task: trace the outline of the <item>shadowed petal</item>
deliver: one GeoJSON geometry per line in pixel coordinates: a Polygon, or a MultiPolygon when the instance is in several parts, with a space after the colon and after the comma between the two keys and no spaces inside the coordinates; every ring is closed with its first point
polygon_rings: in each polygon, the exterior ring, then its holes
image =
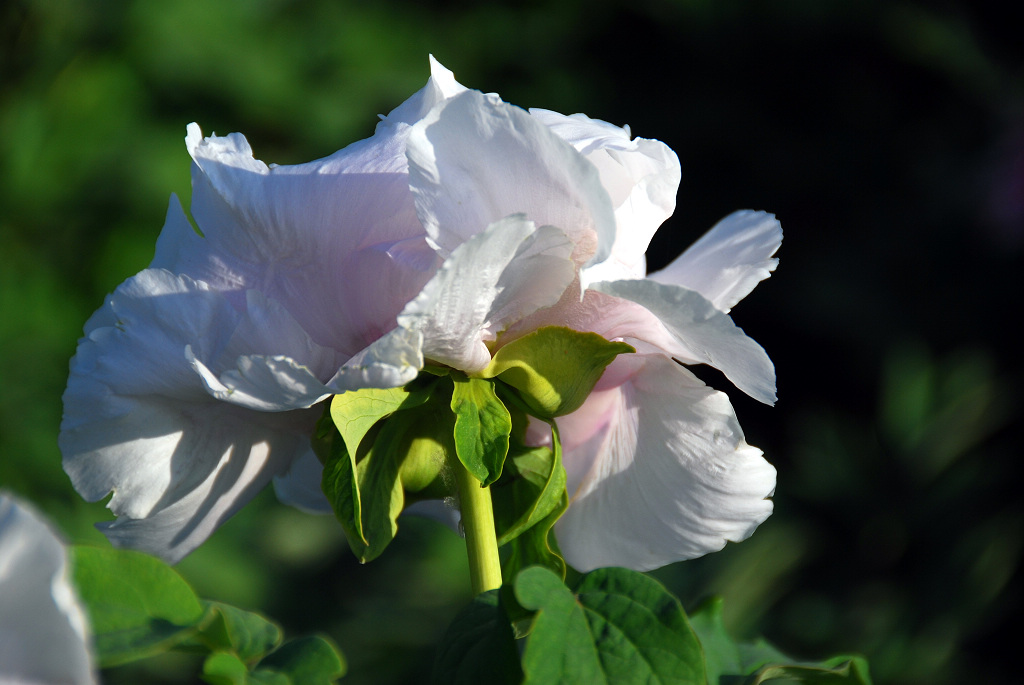
{"type": "Polygon", "coordinates": [[[325,384],[306,366],[287,356],[247,355],[238,357],[236,368],[229,369],[218,377],[186,347],[186,358],[201,378],[208,392],[217,399],[256,411],[277,412],[308,408],[334,394],[365,388],[388,388],[401,386],[415,379],[424,363],[421,351],[422,337],[419,332],[396,328],[353,357],[325,384]]]}
{"type": "Polygon", "coordinates": [[[32,685],[86,685],[96,682],[86,616],[70,583],[66,549],[42,518],[29,507],[0,490],[0,683],[32,685]]]}
{"type": "Polygon", "coordinates": [[[59,441],[66,470],[78,492],[93,502],[114,491],[108,506],[121,519],[107,528],[111,539],[177,561],[307,449],[317,410],[260,415],[211,398],[185,356],[186,345],[212,373],[221,372],[237,359],[239,348],[262,353],[277,348],[327,376],[338,368],[334,354],[317,347],[271,302],[254,293],[249,297],[250,309],[238,312],[224,295],[194,280],[152,268],[128,280],[111,296],[72,360],[59,441]]]}
{"type": "Polygon", "coordinates": [[[761,451],[747,444],[726,395],[709,388],[676,363],[660,355],[631,355],[618,358],[605,373],[615,380],[609,388],[605,378],[578,412],[558,419],[569,481],[570,507],[556,525],[557,539],[567,561],[581,572],[604,566],[623,566],[637,570],[650,570],[675,561],[693,558],[721,549],[727,541],[742,541],[771,514],[776,470],[761,457],[761,451]]]}

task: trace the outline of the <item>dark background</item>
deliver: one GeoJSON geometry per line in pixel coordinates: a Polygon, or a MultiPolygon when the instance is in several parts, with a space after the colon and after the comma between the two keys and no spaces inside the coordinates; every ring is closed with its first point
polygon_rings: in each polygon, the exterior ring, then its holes
{"type": "MultiPolygon", "coordinates": [[[[661,267],[725,214],[744,207],[775,212],[785,231],[779,271],[733,311],[734,320],[765,347],[777,365],[780,403],[772,409],[746,399],[713,370],[699,374],[731,395],[750,442],[762,448],[779,470],[776,512],[748,542],[655,572],[691,608],[711,592],[724,595],[728,626],[739,636],[763,635],[798,657],[860,652],[869,657],[876,683],[1007,683],[1019,681],[1010,628],[1019,616],[1024,515],[1018,485],[1021,360],[1019,326],[1024,240],[1024,46],[1018,21],[995,2],[883,2],[870,0],[473,3],[173,0],[162,2],[8,1],[0,14],[0,484],[32,498],[77,542],[103,543],[91,525],[109,514],[78,499],[60,468],[56,437],[67,367],[83,323],[110,289],[149,263],[171,191],[189,205],[189,159],[183,143],[186,123],[198,121],[206,134],[243,131],[261,160],[282,163],[309,161],[371,134],[376,120],[424,84],[431,52],[467,86],[497,92],[514,104],[590,114],[667,143],[679,154],[683,175],[676,212],[648,251],[651,267],[661,267]]],[[[428,522],[408,520],[388,554],[364,567],[354,562],[333,519],[307,516],[280,505],[267,492],[178,567],[203,595],[265,611],[293,633],[327,631],[350,659],[349,683],[420,683],[442,630],[469,595],[461,540],[428,522]]],[[[197,667],[190,657],[175,656],[105,674],[109,682],[189,682],[197,667]]]]}

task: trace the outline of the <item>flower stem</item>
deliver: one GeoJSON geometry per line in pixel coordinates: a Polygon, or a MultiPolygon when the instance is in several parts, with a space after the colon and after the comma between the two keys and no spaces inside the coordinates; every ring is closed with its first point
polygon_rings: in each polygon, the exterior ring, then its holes
{"type": "Polygon", "coordinates": [[[489,487],[481,487],[480,482],[459,463],[456,473],[460,502],[460,507],[467,548],[471,582],[474,595],[500,587],[502,582],[491,497],[489,487]]]}

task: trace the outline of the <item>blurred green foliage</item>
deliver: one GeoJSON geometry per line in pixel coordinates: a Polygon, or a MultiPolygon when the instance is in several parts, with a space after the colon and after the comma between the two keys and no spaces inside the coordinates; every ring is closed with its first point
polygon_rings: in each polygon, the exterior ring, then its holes
{"type": "MultiPolygon", "coordinates": [[[[186,123],[199,121],[205,133],[243,131],[262,160],[288,164],[320,157],[372,132],[376,114],[387,112],[424,83],[431,51],[467,85],[501,93],[511,103],[594,115],[671,144],[684,167],[678,212],[651,244],[651,265],[659,267],[727,212],[747,205],[777,212],[787,233],[779,272],[734,312],[735,319],[774,357],[779,375],[780,404],[768,410],[730,391],[748,436],[780,470],[775,514],[748,542],[656,572],[691,607],[711,593],[725,595],[726,625],[739,637],[762,632],[788,652],[813,657],[860,651],[880,683],[1014,682],[1020,679],[1008,636],[1020,604],[1024,511],[1017,491],[1019,447],[1010,431],[1021,421],[1019,342],[1009,332],[1021,306],[1024,236],[1024,56],[1017,30],[995,3],[854,1],[712,2],[706,0],[501,3],[295,0],[226,1],[14,0],[0,8],[0,483],[35,500],[75,542],[104,543],[90,523],[109,517],[103,506],[82,503],[62,473],[56,443],[67,364],[84,321],[118,283],[149,263],[170,192],[189,202],[189,160],[183,144],[186,123]]],[[[352,559],[337,522],[281,507],[267,491],[179,567],[201,595],[266,612],[293,634],[320,630],[333,636],[350,661],[350,683],[418,683],[447,624],[469,598],[461,540],[429,521],[403,520],[397,540],[382,558],[362,567],[352,559]]],[[[198,666],[181,655],[105,674],[108,682],[185,682],[198,666]]],[[[709,372],[708,382],[727,390],[725,379],[709,372]]]]}

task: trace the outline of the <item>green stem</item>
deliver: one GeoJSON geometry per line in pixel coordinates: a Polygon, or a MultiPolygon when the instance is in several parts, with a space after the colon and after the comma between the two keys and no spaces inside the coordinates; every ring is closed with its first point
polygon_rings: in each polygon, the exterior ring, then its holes
{"type": "Polygon", "coordinates": [[[492,502],[489,487],[481,487],[480,482],[460,464],[456,469],[456,478],[459,492],[461,516],[466,540],[471,582],[474,595],[501,587],[502,581],[493,514],[492,502]]]}

